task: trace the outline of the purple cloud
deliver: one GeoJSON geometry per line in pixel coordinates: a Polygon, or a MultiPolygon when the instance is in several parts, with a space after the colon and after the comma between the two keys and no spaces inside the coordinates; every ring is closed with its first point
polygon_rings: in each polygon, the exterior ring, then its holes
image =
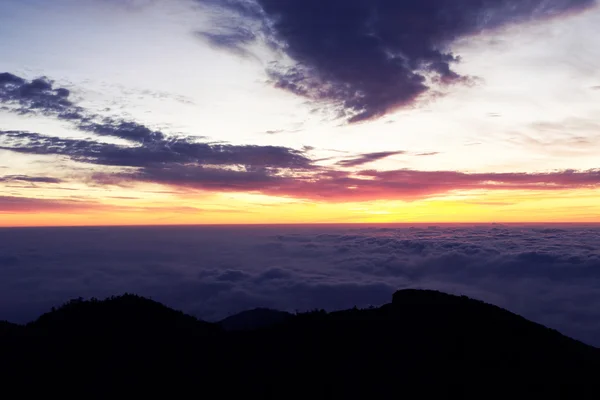
{"type": "Polygon", "coordinates": [[[69,99],[71,95],[70,90],[62,87],[56,87],[53,81],[46,77],[37,78],[30,81],[9,73],[0,73],[0,104],[6,104],[6,110],[23,114],[38,114],[55,117],[59,119],[69,121],[82,131],[104,136],[113,136],[137,142],[150,142],[164,139],[164,134],[132,121],[103,117],[79,106],[69,99]]]}
{"type": "Polygon", "coordinates": [[[6,175],[4,176],[0,176],[0,182],[19,182],[32,183],[32,184],[39,183],[56,184],[63,183],[61,179],[50,177],[29,176],[23,175],[6,175]]]}
{"type": "Polygon", "coordinates": [[[292,1],[270,0],[197,0],[202,4],[221,10],[216,19],[214,30],[201,33],[211,44],[236,53],[247,53],[247,45],[259,39],[275,50],[285,54],[293,63],[271,63],[267,69],[267,75],[274,86],[301,96],[333,106],[350,122],[359,122],[380,117],[394,110],[414,103],[418,98],[429,93],[433,82],[442,85],[466,81],[468,77],[461,76],[453,70],[453,64],[460,62],[460,57],[451,51],[451,45],[456,39],[513,23],[535,21],[587,9],[596,4],[594,0],[454,0],[314,0],[292,1]]]}
{"type": "Polygon", "coordinates": [[[86,139],[74,139],[53,137],[25,131],[0,131],[0,149],[26,154],[67,156],[75,161],[94,164],[127,167],[166,167],[180,165],[200,168],[204,165],[231,166],[243,166],[250,170],[272,167],[283,168],[311,168],[311,161],[299,151],[283,147],[243,145],[215,144],[198,142],[193,139],[177,138],[151,141],[132,146],[104,143],[86,139]]]}
{"type": "Polygon", "coordinates": [[[337,163],[338,166],[347,167],[352,167],[361,166],[369,163],[387,158],[396,155],[401,155],[407,153],[404,151],[390,151],[386,152],[382,152],[366,153],[354,158],[343,160],[337,163]]]}
{"type": "MultiPolygon", "coordinates": [[[[467,173],[456,171],[420,171],[407,169],[386,171],[368,170],[349,172],[316,166],[303,152],[283,147],[267,146],[248,146],[200,143],[183,139],[156,141],[135,146],[127,146],[96,142],[83,139],[65,139],[18,131],[0,131],[0,149],[26,154],[66,156],[75,161],[106,166],[129,167],[134,169],[96,173],[93,178],[100,184],[126,184],[138,182],[149,182],[178,187],[221,192],[253,192],[270,195],[329,202],[348,202],[378,200],[413,200],[446,193],[456,190],[549,190],[592,189],[600,187],[600,170],[595,169],[583,171],[567,170],[544,173],[467,173]]],[[[345,166],[362,164],[389,156],[391,153],[372,153],[348,161],[345,166]]]]}
{"type": "Polygon", "coordinates": [[[27,197],[5,196],[0,196],[0,214],[19,213],[53,212],[60,212],[71,211],[79,209],[89,210],[94,208],[94,206],[98,206],[98,204],[93,202],[88,203],[76,200],[62,199],[31,198],[27,197]]]}
{"type": "MultiPolygon", "coordinates": [[[[68,90],[63,91],[46,78],[28,81],[14,75],[0,73],[0,101],[9,104],[15,103],[26,111],[49,113],[59,118],[68,119],[81,131],[127,139],[129,144],[106,143],[88,139],[59,138],[26,131],[0,131],[0,149],[23,154],[61,156],[80,163],[116,167],[93,175],[92,179],[99,184],[127,185],[138,182],[147,182],[179,187],[221,192],[248,192],[325,202],[350,202],[380,200],[414,200],[447,193],[456,190],[560,190],[600,187],[600,172],[596,170],[579,171],[567,170],[548,173],[467,173],[456,171],[419,171],[406,169],[386,171],[366,170],[351,172],[320,166],[306,154],[313,149],[308,146],[300,150],[279,146],[236,145],[201,141],[198,137],[172,137],[135,122],[105,118],[98,122],[97,116],[66,100],[69,95],[68,90]]],[[[359,167],[371,162],[404,153],[400,150],[363,154],[337,162],[337,167],[359,167]]],[[[38,178],[37,183],[59,183],[58,177],[38,178]]],[[[32,178],[20,177],[20,181],[35,183],[32,178]]],[[[420,155],[433,155],[437,153],[421,153],[420,155]]]]}

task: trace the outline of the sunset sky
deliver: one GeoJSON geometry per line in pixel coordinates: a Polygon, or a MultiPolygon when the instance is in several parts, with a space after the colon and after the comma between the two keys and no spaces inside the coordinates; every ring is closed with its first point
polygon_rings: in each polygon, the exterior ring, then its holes
{"type": "Polygon", "coordinates": [[[421,222],[600,222],[600,9],[595,0],[27,0],[0,0],[0,226],[280,223],[421,222]]]}

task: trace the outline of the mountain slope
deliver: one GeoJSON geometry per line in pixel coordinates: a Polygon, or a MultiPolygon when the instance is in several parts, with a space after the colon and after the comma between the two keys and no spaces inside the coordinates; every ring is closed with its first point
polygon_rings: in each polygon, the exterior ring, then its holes
{"type": "Polygon", "coordinates": [[[283,323],[294,316],[290,313],[263,308],[257,308],[257,309],[245,311],[231,316],[224,319],[218,323],[222,328],[228,331],[247,331],[270,327],[277,324],[283,323]]]}
{"type": "Polygon", "coordinates": [[[167,307],[157,302],[138,296],[129,294],[117,297],[112,297],[102,301],[94,299],[86,301],[81,299],[72,300],[57,309],[43,315],[26,326],[27,334],[42,336],[66,336],[71,337],[129,335],[170,335],[187,333],[197,335],[215,334],[221,330],[216,325],[201,321],[193,317],[167,307]]]}
{"type": "MultiPolygon", "coordinates": [[[[398,291],[389,305],[365,310],[356,309],[329,313],[318,311],[289,316],[272,325],[272,317],[285,315],[263,310],[244,313],[230,320],[237,321],[232,332],[225,325],[202,322],[149,300],[130,295],[99,301],[75,301],[43,316],[0,341],[0,365],[7,367],[7,382],[44,377],[57,384],[67,378],[105,397],[120,395],[123,390],[133,390],[136,396],[148,396],[166,390],[171,397],[192,390],[228,397],[233,396],[268,398],[397,398],[401,397],[470,398],[492,398],[526,394],[522,387],[530,387],[532,398],[597,398],[600,393],[596,383],[600,368],[600,351],[500,308],[467,298],[429,291],[398,291]],[[249,329],[252,324],[262,329],[249,329]]],[[[61,393],[69,393],[69,386],[59,386],[61,393]]]]}

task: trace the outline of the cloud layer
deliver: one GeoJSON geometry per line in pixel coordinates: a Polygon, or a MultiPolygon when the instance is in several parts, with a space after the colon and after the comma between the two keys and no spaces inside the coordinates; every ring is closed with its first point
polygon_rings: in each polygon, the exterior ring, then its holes
{"type": "MultiPolygon", "coordinates": [[[[420,171],[407,169],[386,171],[362,170],[351,172],[316,166],[301,152],[282,147],[219,145],[192,142],[185,139],[175,139],[171,141],[157,141],[134,147],[96,142],[84,139],[66,139],[19,131],[0,131],[0,150],[7,150],[26,154],[64,156],[75,161],[107,166],[132,167],[132,170],[109,173],[96,173],[93,178],[100,184],[125,184],[145,182],[220,192],[254,192],[269,195],[332,202],[347,202],[381,200],[413,200],[460,190],[532,190],[536,191],[582,189],[597,189],[600,185],[600,170],[575,171],[569,170],[544,173],[466,173],[455,171],[420,171]]],[[[350,160],[344,167],[357,166],[391,155],[390,153],[370,153],[350,160]]]]}
{"type": "Polygon", "coordinates": [[[188,138],[177,138],[157,140],[134,145],[121,145],[99,142],[87,139],[74,139],[54,137],[25,131],[0,131],[0,150],[7,150],[25,154],[65,156],[75,161],[100,165],[130,167],[144,167],[178,165],[186,165],[190,167],[213,166],[242,166],[250,170],[260,168],[309,168],[312,162],[300,152],[283,147],[269,146],[236,145],[204,143],[188,138]]]}
{"type": "Polygon", "coordinates": [[[6,175],[4,176],[0,176],[0,182],[15,182],[35,184],[38,183],[57,184],[62,182],[60,179],[49,177],[30,176],[22,175],[6,175]]]}
{"type": "Polygon", "coordinates": [[[382,304],[389,301],[394,290],[408,287],[429,288],[470,295],[496,304],[592,344],[600,345],[600,228],[596,226],[487,226],[344,227],[255,227],[77,228],[0,230],[0,318],[23,322],[72,297],[105,296],[128,291],[147,295],[205,319],[215,320],[245,309],[263,306],[293,311],[316,308],[335,309],[382,304]]]}
{"type": "MultiPolygon", "coordinates": [[[[130,185],[137,183],[155,183],[170,186],[218,192],[249,192],[267,195],[336,203],[381,200],[415,200],[460,190],[532,190],[536,191],[582,189],[596,189],[600,187],[600,170],[594,169],[583,171],[567,170],[537,173],[468,173],[456,171],[422,171],[406,169],[385,171],[364,169],[367,164],[397,155],[410,154],[403,151],[389,151],[359,154],[340,161],[333,165],[323,166],[309,156],[310,146],[299,150],[281,146],[238,145],[223,143],[208,142],[199,136],[187,137],[171,136],[133,121],[101,117],[69,100],[70,94],[67,89],[55,86],[47,77],[28,81],[13,74],[0,74],[0,102],[11,112],[45,114],[73,123],[76,128],[85,133],[93,132],[97,137],[63,138],[33,132],[0,130],[0,150],[39,156],[56,156],[84,164],[109,167],[85,177],[85,181],[103,185],[130,185]],[[99,140],[104,136],[125,139],[125,143],[117,144],[99,140]]],[[[0,178],[0,182],[16,181],[49,184],[62,182],[59,178],[10,175],[0,178]]],[[[420,155],[433,155],[437,153],[409,153],[420,155]]]]}
{"type": "Polygon", "coordinates": [[[100,177],[101,182],[121,182],[125,180],[153,181],[174,185],[191,180],[197,180],[209,186],[214,181],[222,180],[236,188],[241,184],[267,180],[291,170],[301,171],[314,168],[312,162],[302,151],[279,146],[236,145],[201,141],[199,136],[176,137],[170,136],[133,121],[104,117],[80,106],[70,100],[71,94],[68,89],[56,86],[53,81],[45,77],[35,79],[30,81],[9,73],[1,73],[0,78],[0,104],[4,104],[4,111],[49,116],[72,123],[80,132],[128,140],[129,144],[114,144],[87,138],[63,138],[25,131],[0,131],[0,149],[24,154],[60,156],[81,163],[137,169],[132,173],[100,177]]]}
{"type": "Polygon", "coordinates": [[[266,71],[275,86],[307,98],[332,105],[352,123],[379,117],[398,108],[414,103],[418,98],[430,92],[433,86],[464,81],[469,77],[460,76],[451,67],[461,58],[450,50],[451,45],[456,39],[513,23],[539,20],[585,9],[595,4],[595,0],[372,0],[314,0],[292,1],[270,0],[197,0],[203,4],[219,11],[213,30],[199,34],[213,45],[240,54],[249,54],[248,46],[260,40],[285,56],[288,60],[273,62],[266,71]]]}
{"type": "Polygon", "coordinates": [[[389,151],[387,152],[382,152],[366,153],[354,158],[342,160],[336,164],[343,167],[355,167],[360,166],[376,161],[380,160],[397,155],[401,155],[406,153],[403,151],[389,151]]]}

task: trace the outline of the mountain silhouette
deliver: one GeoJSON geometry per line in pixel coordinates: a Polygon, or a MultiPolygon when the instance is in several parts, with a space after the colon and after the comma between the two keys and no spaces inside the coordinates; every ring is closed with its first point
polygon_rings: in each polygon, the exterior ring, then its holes
{"type": "Polygon", "coordinates": [[[72,337],[101,336],[148,336],[185,334],[190,335],[208,335],[218,333],[220,329],[217,325],[199,320],[180,311],[176,311],[152,300],[131,294],[127,294],[117,297],[112,297],[102,301],[95,299],[87,301],[80,299],[72,300],[59,308],[43,315],[25,327],[28,334],[39,336],[72,337]]]}
{"type": "Polygon", "coordinates": [[[20,334],[23,328],[21,326],[7,322],[8,321],[0,321],[0,337],[4,337],[20,334]]]}
{"type": "Polygon", "coordinates": [[[226,318],[218,323],[222,328],[228,331],[244,331],[253,330],[270,327],[277,324],[282,323],[293,317],[293,315],[289,313],[265,308],[258,308],[252,310],[244,311],[226,318]]]}
{"type": "Polygon", "coordinates": [[[0,363],[6,391],[9,385],[16,385],[24,396],[57,393],[65,397],[75,396],[109,398],[129,395],[181,397],[194,393],[200,397],[329,399],[454,398],[505,398],[509,396],[550,399],[561,398],[599,398],[597,378],[600,369],[600,350],[577,341],[498,307],[468,298],[431,291],[405,290],[395,293],[391,303],[378,307],[331,312],[319,310],[294,315],[266,309],[251,310],[228,318],[218,323],[207,323],[153,301],[129,294],[104,300],[74,300],[24,326],[0,323],[0,363]]]}

